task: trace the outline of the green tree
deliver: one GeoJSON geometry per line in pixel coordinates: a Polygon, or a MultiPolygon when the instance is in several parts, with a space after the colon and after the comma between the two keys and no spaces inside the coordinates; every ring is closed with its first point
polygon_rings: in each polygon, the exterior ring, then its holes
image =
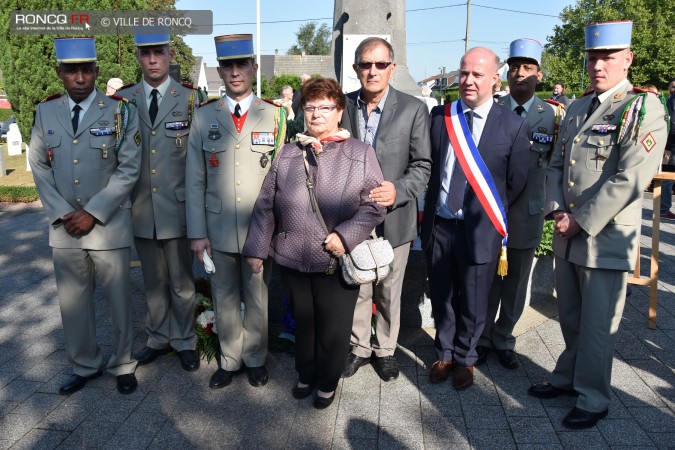
{"type": "MultiPolygon", "coordinates": [[[[37,104],[51,94],[63,91],[63,85],[55,73],[56,63],[53,43],[54,35],[21,35],[11,34],[9,30],[10,10],[72,10],[73,2],[67,0],[0,0],[0,10],[7,12],[0,15],[0,38],[4,44],[0,46],[0,68],[3,74],[3,81],[8,98],[11,104],[24,140],[29,141],[34,113],[37,104]]],[[[119,76],[126,84],[140,80],[140,73],[135,56],[135,47],[132,34],[122,35],[100,35],[96,37],[97,58],[100,71],[96,86],[104,92],[108,78],[119,76]]],[[[122,10],[173,9],[174,0],[155,0],[155,4],[149,4],[149,0],[81,0],[77,5],[78,10],[122,10]]],[[[181,73],[188,76],[195,58],[179,36],[171,39],[177,54],[176,62],[181,64],[181,73]]]]}
{"type": "Polygon", "coordinates": [[[331,46],[331,33],[328,25],[324,23],[320,27],[316,21],[312,21],[300,26],[296,34],[297,43],[292,46],[287,52],[288,55],[300,55],[303,51],[308,55],[326,55],[330,54],[331,46]]]}
{"type": "Polygon", "coordinates": [[[565,7],[560,15],[563,23],[554,28],[554,34],[548,38],[542,62],[545,78],[543,88],[550,90],[555,82],[559,80],[565,82],[569,89],[583,91],[590,86],[587,74],[582,75],[584,68],[584,28],[587,23],[618,20],[633,20],[632,49],[636,54],[628,76],[634,85],[653,84],[662,87],[667,83],[675,66],[675,48],[673,44],[675,37],[675,3],[670,0],[577,0],[576,5],[565,7]]]}

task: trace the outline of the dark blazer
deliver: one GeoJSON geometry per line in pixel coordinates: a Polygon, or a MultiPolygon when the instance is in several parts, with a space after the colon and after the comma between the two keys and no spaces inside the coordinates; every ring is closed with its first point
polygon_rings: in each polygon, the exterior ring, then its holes
{"type": "MultiPolygon", "coordinates": [[[[526,120],[515,114],[495,105],[490,109],[478,147],[479,152],[492,176],[502,201],[507,209],[509,204],[514,201],[524,188],[527,178],[530,128],[526,120]]],[[[489,219],[472,188],[468,186],[464,200],[465,229],[469,256],[474,263],[480,264],[495,260],[498,256],[502,238],[489,219]]],[[[449,143],[444,117],[444,106],[436,106],[431,112],[432,171],[426,196],[421,235],[423,248],[427,248],[430,243],[449,143]]]]}
{"type": "MultiPolygon", "coordinates": [[[[394,248],[415,239],[418,234],[418,214],[417,197],[424,189],[430,176],[431,160],[431,151],[427,105],[418,99],[395,89],[390,85],[378,127],[377,139],[375,144],[377,158],[385,180],[392,182],[396,186],[396,203],[388,208],[383,225],[383,234],[394,248]]],[[[341,126],[349,131],[354,138],[361,140],[359,133],[357,101],[359,90],[347,94],[347,103],[341,126]]]]}

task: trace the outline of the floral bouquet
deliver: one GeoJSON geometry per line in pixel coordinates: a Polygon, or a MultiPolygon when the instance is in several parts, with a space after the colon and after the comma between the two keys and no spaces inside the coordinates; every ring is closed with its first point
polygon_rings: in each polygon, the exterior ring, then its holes
{"type": "Polygon", "coordinates": [[[197,338],[197,351],[202,359],[205,357],[208,363],[219,354],[219,343],[216,326],[212,300],[211,299],[210,285],[208,281],[202,278],[198,278],[195,282],[196,291],[195,300],[194,326],[197,338]]]}

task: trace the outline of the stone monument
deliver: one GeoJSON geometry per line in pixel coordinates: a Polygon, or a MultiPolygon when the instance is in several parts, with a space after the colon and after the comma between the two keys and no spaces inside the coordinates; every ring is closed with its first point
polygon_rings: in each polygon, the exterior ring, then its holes
{"type": "MultiPolygon", "coordinates": [[[[345,35],[390,35],[389,41],[392,45],[395,53],[396,70],[391,84],[397,89],[414,96],[420,96],[421,89],[410,75],[406,60],[405,0],[335,0],[332,49],[335,67],[336,77],[342,84],[347,74],[352,77],[353,71],[351,64],[343,68],[343,40],[345,35]]],[[[346,60],[353,62],[353,55],[347,55],[346,60]]]]}

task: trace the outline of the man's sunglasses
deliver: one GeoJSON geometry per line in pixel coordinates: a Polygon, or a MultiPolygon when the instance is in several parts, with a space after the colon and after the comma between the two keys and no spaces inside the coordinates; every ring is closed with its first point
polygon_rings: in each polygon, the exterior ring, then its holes
{"type": "Polygon", "coordinates": [[[378,70],[384,70],[389,67],[392,63],[393,62],[359,62],[357,65],[358,68],[363,71],[370,70],[374,64],[377,69],[378,70]]]}

